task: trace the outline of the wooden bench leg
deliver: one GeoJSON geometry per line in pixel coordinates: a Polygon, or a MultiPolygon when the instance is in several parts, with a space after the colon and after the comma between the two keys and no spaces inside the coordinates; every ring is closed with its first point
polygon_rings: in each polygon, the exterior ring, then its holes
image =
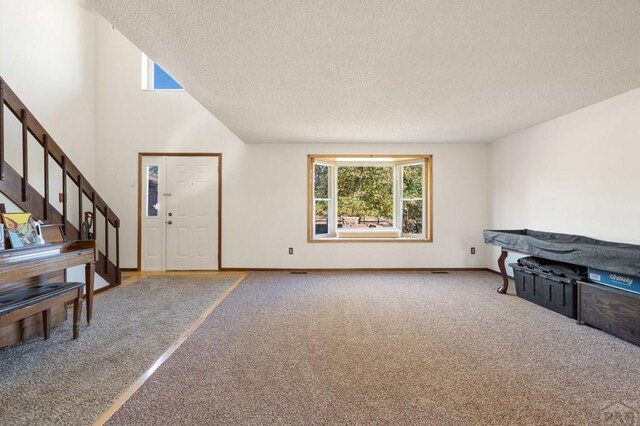
{"type": "Polygon", "coordinates": [[[82,288],[80,288],[77,293],[77,297],[74,299],[73,318],[73,340],[77,339],[79,335],[82,306],[82,288]]]}
{"type": "Polygon", "coordinates": [[[19,329],[20,327],[19,334],[19,341],[21,341],[25,340],[25,330],[24,319],[20,319],[19,322],[19,329]]]}
{"type": "Polygon", "coordinates": [[[47,340],[49,339],[50,335],[51,313],[51,309],[47,309],[42,312],[42,323],[44,339],[47,340]]]}
{"type": "Polygon", "coordinates": [[[95,267],[95,263],[87,263],[85,266],[86,306],[87,324],[91,323],[93,312],[93,303],[94,283],[95,267]]]}

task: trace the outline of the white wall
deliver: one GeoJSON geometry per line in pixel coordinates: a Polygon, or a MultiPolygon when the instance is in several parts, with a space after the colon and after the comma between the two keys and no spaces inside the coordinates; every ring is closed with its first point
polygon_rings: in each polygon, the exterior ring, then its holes
{"type": "Polygon", "coordinates": [[[77,0],[22,0],[0,2],[0,74],[78,167],[86,177],[93,181],[94,173],[94,36],[95,14],[77,0]]]}
{"type": "MultiPolygon", "coordinates": [[[[52,6],[47,1],[31,1],[1,5],[0,72],[29,106],[84,173],[90,177],[96,188],[121,219],[121,267],[135,267],[137,258],[137,153],[142,152],[223,152],[223,267],[304,268],[383,267],[480,267],[486,264],[480,231],[488,224],[486,150],[484,145],[343,145],[321,146],[305,144],[279,145],[246,145],[185,92],[150,92],[140,90],[140,51],[103,19],[90,13],[81,2],[70,0],[52,6]],[[408,244],[386,243],[309,244],[306,240],[306,157],[313,153],[434,154],[434,243],[408,244]],[[28,45],[10,43],[5,35],[14,33],[23,37],[28,45]],[[468,253],[472,245],[479,251],[474,257],[468,253]],[[288,255],[288,247],[294,247],[294,255],[288,255]]],[[[103,228],[98,218],[98,233],[103,228]]]]}
{"type": "MultiPolygon", "coordinates": [[[[94,183],[95,143],[94,130],[95,42],[95,13],[78,0],[62,0],[54,2],[44,0],[0,1],[0,74],[3,78],[75,164],[90,181],[94,183]]],[[[22,152],[21,123],[5,108],[5,153],[7,161],[18,173],[22,175],[22,152]]],[[[29,182],[40,194],[44,195],[44,177],[43,172],[44,150],[34,137],[29,134],[29,182]]],[[[62,191],[62,169],[50,159],[50,183],[51,203],[58,211],[62,211],[62,204],[58,203],[57,194],[62,191]]],[[[77,192],[69,179],[68,212],[77,212],[77,192]]],[[[0,201],[6,203],[8,212],[18,209],[2,195],[0,201]]],[[[69,220],[78,227],[77,215],[70,214],[69,220]]]]}
{"type": "MultiPolygon", "coordinates": [[[[294,267],[494,267],[496,251],[488,249],[480,242],[482,228],[526,228],[582,234],[604,239],[640,243],[640,202],[638,195],[640,170],[637,166],[640,130],[640,89],[600,103],[486,145],[320,145],[304,144],[246,145],[185,92],[148,92],[140,90],[140,51],[80,0],[0,2],[0,73],[14,89],[121,218],[121,266],[136,267],[137,181],[137,152],[223,152],[223,266],[279,268],[294,267]],[[422,244],[312,244],[306,242],[306,155],[312,153],[410,153],[434,155],[434,242],[422,244]],[[468,254],[472,245],[479,250],[475,256],[468,254]],[[294,256],[287,255],[287,247],[294,247],[294,256]]],[[[14,122],[9,132],[17,135],[14,122]]]]}
{"type": "Polygon", "coordinates": [[[277,144],[273,145],[247,145],[230,147],[224,152],[223,201],[223,266],[228,267],[269,268],[376,268],[485,267],[485,258],[481,230],[488,224],[486,150],[486,145],[403,144],[393,145],[338,145],[277,144]],[[374,154],[433,154],[434,208],[434,243],[307,243],[307,154],[374,154]],[[476,246],[477,254],[472,256],[469,249],[476,246]],[[288,255],[288,247],[294,247],[294,255],[288,255]]]}
{"type": "Polygon", "coordinates": [[[97,17],[96,30],[96,187],[121,220],[121,267],[134,269],[137,265],[137,242],[138,152],[222,152],[225,146],[232,144],[242,145],[241,141],[186,92],[157,92],[141,90],[141,52],[137,48],[101,17],[97,17]]]}
{"type": "MultiPolygon", "coordinates": [[[[95,82],[95,14],[79,0],[23,0],[0,2],[0,74],[74,163],[90,181],[95,182],[94,92],[95,82]]],[[[21,175],[22,156],[20,123],[5,109],[6,130],[5,141],[7,160],[21,175]]],[[[42,167],[35,167],[43,162],[43,150],[30,135],[29,149],[30,163],[29,175],[31,184],[42,194],[44,180],[42,167]]],[[[61,211],[56,195],[62,188],[60,167],[50,160],[50,171],[52,204],[61,211]]],[[[84,281],[84,267],[68,269],[68,277],[72,280],[84,281]]],[[[70,184],[69,212],[77,211],[77,194],[70,184]]],[[[21,210],[0,193],[0,202],[6,202],[7,211],[21,210]]],[[[107,284],[96,275],[96,289],[107,284]]],[[[77,226],[77,215],[71,214],[70,221],[77,226]]]]}
{"type": "Polygon", "coordinates": [[[121,266],[135,268],[137,249],[137,152],[223,152],[223,178],[223,267],[269,268],[426,267],[485,267],[485,257],[480,231],[488,225],[486,150],[485,145],[319,145],[300,144],[246,145],[185,92],[152,92],[140,90],[140,51],[108,23],[99,17],[96,36],[96,166],[97,186],[122,220],[121,239],[121,266]],[[314,153],[385,153],[434,154],[434,242],[421,244],[378,243],[310,244],[306,242],[307,216],[306,173],[307,155],[314,153]],[[474,257],[468,253],[472,245],[479,250],[474,257]],[[288,255],[288,247],[294,247],[294,255],[288,255]]]}
{"type": "MultiPolygon", "coordinates": [[[[637,163],[640,156],[640,88],[496,141],[489,145],[491,227],[495,229],[513,229],[524,228],[583,235],[606,240],[640,244],[640,168],[637,163]]],[[[494,269],[499,249],[493,249],[488,265],[494,269]]]]}

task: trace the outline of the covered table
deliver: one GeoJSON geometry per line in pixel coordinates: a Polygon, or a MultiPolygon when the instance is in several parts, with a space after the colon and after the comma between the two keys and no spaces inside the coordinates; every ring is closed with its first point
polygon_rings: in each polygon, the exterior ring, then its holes
{"type": "Polygon", "coordinates": [[[640,276],[640,245],[618,243],[599,240],[583,236],[530,230],[525,229],[517,230],[484,230],[483,234],[485,243],[501,247],[502,251],[498,261],[498,266],[503,278],[503,285],[497,291],[502,294],[506,293],[508,288],[508,278],[505,266],[505,260],[509,251],[531,255],[546,259],[552,260],[634,276],[640,276]]]}

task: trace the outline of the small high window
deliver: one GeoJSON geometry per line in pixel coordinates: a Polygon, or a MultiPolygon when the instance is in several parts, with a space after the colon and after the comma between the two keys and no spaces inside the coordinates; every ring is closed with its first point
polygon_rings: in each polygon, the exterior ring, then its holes
{"type": "Polygon", "coordinates": [[[142,89],[145,90],[172,91],[181,91],[185,89],[159,65],[142,53],[142,89]]]}
{"type": "Polygon", "coordinates": [[[431,241],[431,156],[336,156],[309,155],[309,241],[367,240],[410,241],[431,241]]]}

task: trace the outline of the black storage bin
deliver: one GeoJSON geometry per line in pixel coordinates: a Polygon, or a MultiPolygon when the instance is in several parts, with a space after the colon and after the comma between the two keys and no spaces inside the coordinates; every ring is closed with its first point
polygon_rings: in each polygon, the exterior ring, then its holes
{"type": "Polygon", "coordinates": [[[543,297],[542,306],[573,319],[577,319],[577,295],[576,280],[547,274],[537,274],[535,280],[536,288],[541,288],[543,297]]]}
{"type": "Polygon", "coordinates": [[[556,312],[576,320],[577,316],[576,308],[577,304],[576,280],[569,278],[552,275],[536,269],[522,267],[517,264],[512,264],[516,286],[516,292],[518,296],[556,312]]]}
{"type": "Polygon", "coordinates": [[[516,292],[517,296],[533,302],[535,303],[537,299],[541,299],[536,292],[535,285],[535,271],[530,268],[522,267],[517,264],[510,264],[509,266],[513,268],[516,287],[516,292]]]}

